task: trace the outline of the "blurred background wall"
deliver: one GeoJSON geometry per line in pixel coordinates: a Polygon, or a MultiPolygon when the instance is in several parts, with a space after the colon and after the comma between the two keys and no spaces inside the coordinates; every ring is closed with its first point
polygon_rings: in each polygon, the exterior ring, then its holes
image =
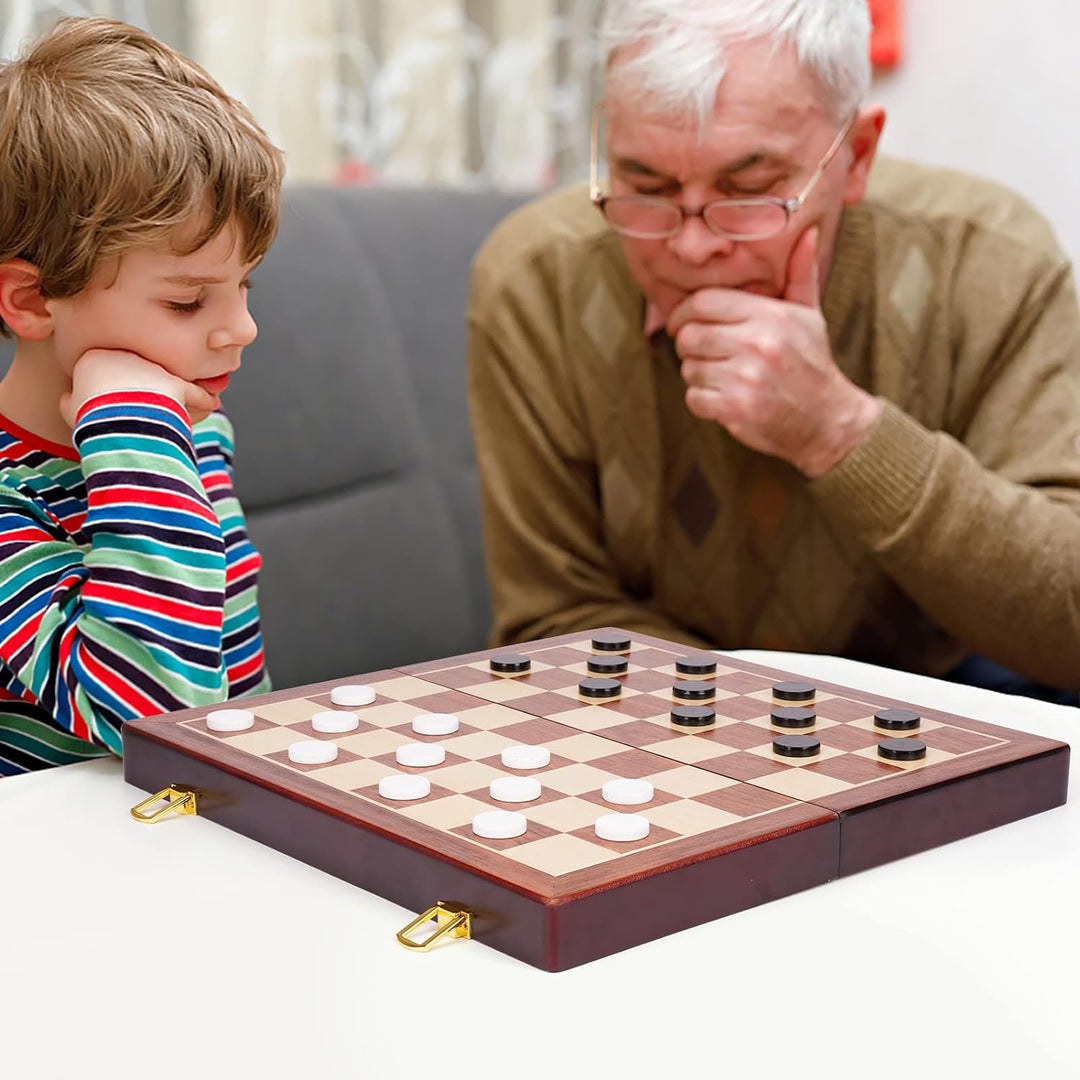
{"type": "MultiPolygon", "coordinates": [[[[602,0],[205,0],[0,0],[0,56],[9,56],[60,14],[104,14],[138,23],[201,62],[228,90],[245,101],[288,155],[290,179],[343,183],[376,182],[533,189],[583,177],[586,171],[588,119],[597,89],[592,34],[602,0]]],[[[1074,50],[1080,38],[1080,0],[898,0],[902,18],[901,54],[896,66],[878,72],[872,96],[889,107],[885,151],[981,173],[1016,187],[1047,213],[1073,260],[1080,258],[1080,71],[1074,50]]]]}

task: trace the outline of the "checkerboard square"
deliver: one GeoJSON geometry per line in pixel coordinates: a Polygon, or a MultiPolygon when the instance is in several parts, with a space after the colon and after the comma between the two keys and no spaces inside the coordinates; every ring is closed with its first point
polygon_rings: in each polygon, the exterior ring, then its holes
{"type": "MultiPolygon", "coordinates": [[[[332,765],[344,764],[355,759],[359,756],[344,748],[339,743],[337,756],[333,762],[312,764],[298,763],[291,760],[288,756],[287,749],[263,755],[267,760],[274,761],[296,771],[306,773],[315,773],[332,765]]],[[[294,738],[293,742],[302,741],[294,738]]]]}
{"type": "Polygon", "coordinates": [[[732,674],[718,675],[715,680],[717,687],[740,695],[752,693],[756,691],[771,690],[772,684],[770,680],[758,675],[742,672],[737,672],[732,674]]]}
{"type": "Polygon", "coordinates": [[[663,690],[669,690],[674,682],[672,677],[664,673],[649,669],[650,670],[631,670],[624,678],[625,683],[633,689],[646,693],[663,690]]]}
{"type": "Polygon", "coordinates": [[[785,770],[756,778],[754,784],[803,801],[812,801],[848,789],[851,785],[846,781],[827,776],[820,772],[811,772],[805,769],[798,768],[785,770]]]}
{"type": "Polygon", "coordinates": [[[222,742],[239,750],[259,756],[265,756],[285,749],[294,742],[301,741],[294,732],[287,728],[275,726],[258,730],[251,730],[221,739],[222,742]]]}
{"type": "Polygon", "coordinates": [[[770,758],[743,751],[738,751],[710,761],[704,760],[698,763],[701,768],[715,767],[723,775],[742,781],[755,781],[759,778],[771,774],[790,770],[788,766],[774,763],[770,758]]]}
{"type": "Polygon", "coordinates": [[[1001,740],[956,728],[942,727],[917,733],[917,737],[926,743],[928,747],[954,754],[963,754],[1001,744],[1001,740]]]}
{"type": "Polygon", "coordinates": [[[757,699],[744,696],[735,696],[724,698],[718,698],[712,705],[718,716],[728,717],[739,721],[746,721],[752,718],[766,717],[770,715],[771,710],[768,704],[757,699]]]}
{"type": "Polygon", "coordinates": [[[624,698],[614,709],[621,715],[630,716],[637,719],[654,718],[667,718],[675,703],[673,700],[653,694],[642,694],[638,696],[624,698]]]}
{"type": "Polygon", "coordinates": [[[847,722],[871,716],[876,709],[866,704],[838,697],[823,698],[815,704],[815,710],[819,715],[830,719],[847,722]]]}
{"type": "Polygon", "coordinates": [[[717,829],[739,822],[741,818],[718,808],[696,800],[680,799],[649,809],[646,815],[653,828],[661,827],[681,836],[690,836],[717,829]]]}
{"type": "Polygon", "coordinates": [[[487,671],[466,665],[435,672],[428,673],[427,678],[431,681],[450,689],[464,690],[483,685],[492,681],[492,675],[487,671]]]}
{"type": "Polygon", "coordinates": [[[700,765],[705,762],[717,760],[721,755],[738,753],[732,748],[727,748],[705,739],[687,735],[669,739],[653,744],[646,744],[641,747],[651,753],[690,765],[700,765]]]}
{"type": "Polygon", "coordinates": [[[737,723],[720,726],[710,732],[706,733],[710,741],[741,750],[764,746],[771,746],[773,737],[769,730],[764,729],[760,726],[747,723],[737,723]]]}
{"type": "Polygon", "coordinates": [[[365,732],[339,736],[337,741],[339,747],[363,757],[372,758],[395,752],[397,748],[411,741],[417,741],[399,730],[376,728],[365,732]]]}
{"type": "Polygon", "coordinates": [[[670,740],[685,737],[684,732],[666,725],[645,720],[638,720],[598,729],[596,735],[617,742],[636,747],[652,746],[656,744],[662,744],[670,740]]]}
{"type": "Polygon", "coordinates": [[[610,755],[613,749],[611,742],[598,736],[586,733],[567,735],[563,728],[562,737],[550,742],[548,748],[553,756],[553,762],[556,755],[578,762],[588,762],[610,755]]]}
{"type": "Polygon", "coordinates": [[[862,728],[844,724],[835,724],[831,727],[822,727],[820,730],[816,729],[812,732],[819,738],[823,745],[846,751],[862,749],[868,746],[875,746],[882,736],[862,728]]]}
{"type": "Polygon", "coordinates": [[[637,779],[679,767],[675,763],[663,759],[656,755],[632,749],[592,760],[590,763],[594,768],[610,772],[612,776],[630,779],[637,779]]]}
{"type": "Polygon", "coordinates": [[[576,648],[569,646],[556,646],[538,649],[527,654],[535,661],[541,661],[556,667],[565,667],[584,662],[591,653],[591,648],[576,648]]]}
{"type": "MultiPolygon", "coordinates": [[[[324,710],[310,699],[299,698],[256,705],[252,711],[258,716],[272,723],[283,725],[287,725],[308,720],[315,713],[324,710]]],[[[236,707],[244,707],[242,701],[236,701],[236,707]]]]}
{"type": "Polygon", "coordinates": [[[611,774],[582,763],[573,765],[547,773],[545,778],[541,782],[550,784],[554,789],[573,795],[577,795],[590,790],[599,790],[604,782],[613,778],[611,774]]]}
{"type": "MultiPolygon", "coordinates": [[[[607,811],[599,809],[594,801],[562,795],[523,805],[528,808],[522,810],[531,821],[536,821],[554,830],[567,833],[586,826],[591,827],[598,816],[607,811]]],[[[509,804],[496,804],[509,809],[509,804]]]]}
{"type": "Polygon", "coordinates": [[[407,701],[445,689],[425,679],[411,676],[396,676],[377,682],[369,683],[378,694],[391,700],[400,701],[407,701]]]}
{"type": "Polygon", "coordinates": [[[410,704],[419,712],[458,714],[479,706],[477,700],[473,697],[455,690],[443,690],[438,692],[410,698],[410,704]]]}
{"type": "Polygon", "coordinates": [[[463,794],[447,793],[444,788],[439,790],[442,797],[436,797],[436,789],[433,784],[432,794],[426,798],[412,803],[391,803],[381,799],[375,790],[374,800],[397,808],[405,816],[436,828],[451,831],[457,826],[469,824],[477,813],[486,811],[490,808],[463,794]]]}
{"type": "Polygon", "coordinates": [[[683,798],[701,798],[708,793],[726,789],[736,785],[735,781],[683,765],[677,765],[669,770],[642,777],[651,781],[655,787],[683,798]]]}
{"type": "Polygon", "coordinates": [[[880,779],[888,775],[901,772],[890,763],[877,759],[872,760],[852,754],[845,754],[839,757],[829,759],[804,767],[811,771],[816,772],[857,785],[872,780],[880,779]]]}
{"type": "Polygon", "coordinates": [[[357,758],[342,764],[335,762],[313,775],[314,779],[342,791],[351,791],[377,784],[380,779],[396,770],[396,766],[388,766],[376,761],[363,758],[357,758]]]}
{"type": "Polygon", "coordinates": [[[549,717],[572,710],[579,707],[576,696],[567,696],[556,691],[532,694],[514,701],[514,708],[534,716],[549,717]]]}
{"type": "Polygon", "coordinates": [[[559,833],[515,848],[507,853],[517,861],[553,876],[559,876],[597,865],[615,858],[624,852],[606,850],[598,843],[594,844],[573,835],[559,833]]]}
{"type": "Polygon", "coordinates": [[[477,760],[500,754],[502,750],[516,744],[498,731],[473,731],[468,733],[443,737],[437,741],[450,753],[473,760],[477,760]]]}
{"type": "Polygon", "coordinates": [[[439,785],[455,792],[472,795],[476,790],[482,788],[486,790],[491,781],[506,774],[502,771],[477,761],[467,761],[461,764],[429,770],[428,774],[433,783],[437,781],[439,785]]]}
{"type": "Polygon", "coordinates": [[[573,731],[567,726],[538,717],[530,719],[525,719],[498,729],[499,734],[515,743],[531,745],[549,745],[567,738],[573,731]]]}
{"type": "Polygon", "coordinates": [[[697,800],[727,812],[741,818],[747,818],[771,812],[794,804],[790,797],[745,783],[738,783],[725,788],[703,793],[697,796],[697,800]]]}

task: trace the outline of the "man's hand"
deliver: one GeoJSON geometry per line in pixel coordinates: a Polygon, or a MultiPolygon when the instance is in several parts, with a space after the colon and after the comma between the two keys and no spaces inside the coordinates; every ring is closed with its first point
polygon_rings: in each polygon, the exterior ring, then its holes
{"type": "Polygon", "coordinates": [[[704,288],[687,297],[671,314],[667,325],[682,363],[681,374],[688,385],[686,404],[696,416],[717,421],[746,446],[788,461],[811,479],[824,474],[862,441],[880,414],[880,402],[850,381],[837,366],[831,354],[826,325],[821,309],[817,265],[817,228],[811,228],[800,237],[791,254],[784,297],[780,300],[723,288],[704,288]]]}
{"type": "Polygon", "coordinates": [[[90,349],[75,362],[72,374],[72,390],[60,399],[61,418],[73,429],[80,408],[93,396],[118,390],[147,390],[166,394],[185,406],[194,422],[200,421],[220,406],[219,399],[199,386],[171,374],[159,365],[133,352],[103,349],[90,349]]]}

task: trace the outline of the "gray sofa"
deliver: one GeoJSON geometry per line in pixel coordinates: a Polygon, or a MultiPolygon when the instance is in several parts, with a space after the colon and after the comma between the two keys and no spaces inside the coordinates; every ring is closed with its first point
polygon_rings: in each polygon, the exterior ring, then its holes
{"type": "Polygon", "coordinates": [[[237,432],[236,483],[253,539],[263,554],[261,610],[271,676],[279,689],[482,648],[490,619],[479,522],[477,487],[465,392],[465,307],[472,253],[497,221],[523,200],[505,195],[430,190],[294,188],[287,188],[280,237],[254,276],[250,304],[260,330],[223,400],[237,432]]]}

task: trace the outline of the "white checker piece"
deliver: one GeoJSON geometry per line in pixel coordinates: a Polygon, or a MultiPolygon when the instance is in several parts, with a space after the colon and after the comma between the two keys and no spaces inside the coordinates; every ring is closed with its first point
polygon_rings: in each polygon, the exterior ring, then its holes
{"type": "Polygon", "coordinates": [[[251,711],[243,709],[221,709],[208,712],[205,719],[207,729],[217,732],[238,732],[250,729],[254,725],[255,715],[251,711]]]}

